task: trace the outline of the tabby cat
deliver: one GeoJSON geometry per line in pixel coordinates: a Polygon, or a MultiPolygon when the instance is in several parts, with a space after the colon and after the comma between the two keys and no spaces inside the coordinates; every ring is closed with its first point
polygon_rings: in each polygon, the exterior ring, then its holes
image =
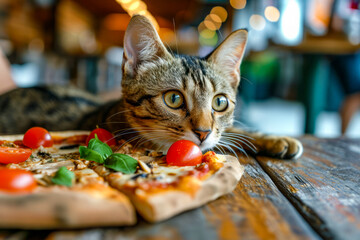
{"type": "Polygon", "coordinates": [[[32,126],[43,126],[50,130],[83,129],[93,129],[96,125],[109,129],[119,138],[127,139],[130,143],[147,144],[153,148],[165,151],[175,141],[181,139],[188,139],[199,145],[202,150],[217,148],[220,151],[248,150],[266,155],[290,159],[299,157],[302,152],[302,144],[294,138],[269,136],[256,133],[250,133],[233,127],[237,90],[240,80],[240,66],[247,40],[247,30],[238,30],[234,32],[217,48],[208,56],[204,58],[176,55],[172,54],[165,48],[152,24],[144,16],[134,16],[125,32],[122,89],[122,98],[117,102],[103,103],[100,99],[78,90],[55,87],[41,87],[26,89],[17,89],[0,97],[1,122],[0,133],[22,133],[32,126]]]}

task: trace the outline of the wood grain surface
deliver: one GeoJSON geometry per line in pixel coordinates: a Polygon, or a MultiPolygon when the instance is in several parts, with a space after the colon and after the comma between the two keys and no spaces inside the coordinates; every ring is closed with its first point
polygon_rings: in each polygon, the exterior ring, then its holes
{"type": "Polygon", "coordinates": [[[340,139],[320,139],[308,136],[302,139],[305,151],[303,156],[298,161],[283,161],[262,157],[258,157],[259,162],[263,168],[273,180],[281,191],[289,200],[316,231],[320,235],[326,239],[360,239],[360,140],[340,139]]]}

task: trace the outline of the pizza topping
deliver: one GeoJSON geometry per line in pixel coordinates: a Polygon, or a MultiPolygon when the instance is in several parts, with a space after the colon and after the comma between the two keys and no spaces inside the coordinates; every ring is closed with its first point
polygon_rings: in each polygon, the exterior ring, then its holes
{"type": "Polygon", "coordinates": [[[51,154],[48,153],[44,151],[39,150],[36,155],[41,158],[46,159],[52,158],[51,154]]]}
{"type": "Polygon", "coordinates": [[[134,180],[138,178],[146,178],[150,175],[147,173],[139,173],[141,174],[137,174],[131,177],[131,178],[129,179],[134,180]]]}
{"type": "Polygon", "coordinates": [[[0,147],[0,164],[18,163],[26,161],[31,155],[32,153],[31,149],[20,148],[6,147],[0,147]]]}
{"type": "Polygon", "coordinates": [[[102,128],[96,128],[96,129],[92,131],[86,140],[86,145],[88,145],[91,139],[92,139],[96,138],[105,143],[109,145],[109,146],[113,146],[117,144],[117,143],[113,134],[106,130],[102,128]]]}
{"type": "Polygon", "coordinates": [[[30,128],[25,134],[23,138],[23,143],[24,145],[33,149],[39,148],[40,146],[47,147],[51,147],[53,146],[53,142],[52,138],[50,134],[46,129],[39,127],[32,127],[34,128],[30,128]]]}
{"type": "Polygon", "coordinates": [[[224,164],[222,163],[226,160],[224,158],[218,155],[215,152],[211,151],[207,151],[203,156],[202,160],[203,162],[208,164],[210,169],[214,171],[216,171],[220,169],[224,164]]]}
{"type": "Polygon", "coordinates": [[[84,185],[90,184],[93,183],[102,183],[104,182],[103,178],[98,175],[94,170],[90,169],[81,169],[83,170],[78,170],[74,171],[76,180],[76,182],[81,184],[84,185]]]}
{"type": "Polygon", "coordinates": [[[0,141],[0,147],[6,147],[19,148],[20,146],[15,143],[11,141],[0,141]]]}
{"type": "Polygon", "coordinates": [[[61,150],[74,149],[79,147],[79,144],[74,144],[70,145],[60,146],[59,149],[61,150]]]}
{"type": "Polygon", "coordinates": [[[86,169],[88,167],[89,161],[79,160],[75,160],[72,162],[76,165],[76,169],[79,170],[86,169]]]}
{"type": "Polygon", "coordinates": [[[186,140],[179,140],[172,144],[167,153],[166,160],[167,164],[177,166],[194,166],[200,164],[202,161],[202,153],[199,147],[194,143],[190,141],[186,140]]]}
{"type": "Polygon", "coordinates": [[[65,167],[64,166],[60,168],[59,169],[55,175],[52,179],[52,181],[54,184],[68,186],[66,187],[71,187],[75,178],[75,176],[74,172],[70,171],[65,167]]]}
{"type": "Polygon", "coordinates": [[[147,164],[140,160],[138,160],[139,165],[142,170],[147,173],[151,173],[151,169],[150,168],[147,164]]]}
{"type": "Polygon", "coordinates": [[[31,173],[25,170],[19,169],[11,169],[1,168],[0,171],[0,191],[4,191],[14,193],[27,193],[31,192],[35,189],[37,185],[35,179],[31,173]]]}
{"type": "Polygon", "coordinates": [[[91,160],[100,163],[104,163],[105,159],[109,157],[113,152],[111,148],[107,144],[103,142],[95,135],[95,138],[91,139],[88,144],[88,147],[81,146],[79,149],[80,155],[80,157],[87,160],[91,160]]]}
{"type": "Polygon", "coordinates": [[[131,157],[127,155],[118,153],[113,153],[112,149],[105,143],[98,139],[96,133],[94,138],[89,141],[88,147],[81,146],[79,149],[80,157],[84,159],[94,161],[98,163],[102,164],[106,167],[126,174],[130,174],[135,172],[138,164],[138,161],[131,157]]]}
{"type": "Polygon", "coordinates": [[[112,169],[116,171],[119,171],[126,174],[130,174],[135,172],[138,165],[138,161],[131,157],[127,155],[123,154],[116,153],[114,154],[113,154],[106,159],[105,162],[104,166],[108,168],[112,169]]]}

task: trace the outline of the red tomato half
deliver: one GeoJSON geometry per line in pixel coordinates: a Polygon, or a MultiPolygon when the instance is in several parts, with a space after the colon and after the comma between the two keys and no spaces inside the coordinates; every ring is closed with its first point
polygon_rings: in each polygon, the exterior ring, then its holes
{"type": "Polygon", "coordinates": [[[24,145],[33,149],[35,149],[41,146],[46,147],[52,147],[53,145],[53,141],[51,136],[47,130],[43,128],[39,127],[32,127],[26,132],[23,138],[23,143],[24,145]]]}
{"type": "Polygon", "coordinates": [[[199,147],[194,143],[190,141],[186,140],[179,140],[172,144],[167,153],[166,160],[169,165],[182,166],[193,166],[201,163],[202,161],[202,153],[199,147]]]}
{"type": "Polygon", "coordinates": [[[94,138],[95,138],[95,134],[96,134],[99,140],[109,145],[110,146],[116,145],[117,143],[113,135],[113,134],[106,130],[102,128],[96,128],[91,132],[86,141],[86,145],[88,145],[89,141],[94,138]]]}
{"type": "Polygon", "coordinates": [[[19,169],[12,169],[0,168],[0,191],[4,191],[14,193],[26,193],[30,192],[35,189],[37,185],[36,181],[31,173],[25,170],[19,169]]]}
{"type": "Polygon", "coordinates": [[[0,163],[5,164],[14,163],[18,163],[23,162],[29,158],[32,153],[31,149],[21,148],[4,147],[0,147],[0,163]]]}

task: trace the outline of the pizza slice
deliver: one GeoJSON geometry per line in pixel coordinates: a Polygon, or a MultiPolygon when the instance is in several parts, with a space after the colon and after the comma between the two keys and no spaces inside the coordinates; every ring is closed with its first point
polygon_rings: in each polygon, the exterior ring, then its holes
{"type": "Polygon", "coordinates": [[[140,168],[134,174],[124,174],[120,172],[112,172],[99,165],[95,170],[107,180],[111,186],[126,194],[130,199],[134,205],[138,213],[146,220],[152,222],[156,222],[164,220],[184,211],[198,207],[221,196],[233,191],[241,177],[244,171],[244,167],[240,165],[238,159],[232,156],[228,156],[218,155],[213,152],[207,152],[202,158],[202,163],[195,166],[172,166],[166,163],[164,159],[150,161],[146,163],[138,159],[140,168]]]}
{"type": "MultiPolygon", "coordinates": [[[[125,195],[109,186],[107,182],[95,172],[87,166],[86,161],[81,160],[78,151],[78,145],[84,143],[89,132],[56,132],[51,134],[55,144],[48,148],[40,147],[33,150],[30,158],[25,161],[17,163],[11,163],[1,166],[9,171],[21,169],[32,174],[37,183],[35,188],[29,193],[18,193],[14,188],[9,191],[0,191],[0,227],[5,228],[43,229],[48,228],[67,228],[132,225],[136,223],[136,214],[134,208],[129,200],[125,195]],[[66,169],[66,171],[73,173],[73,177],[70,182],[69,186],[54,184],[53,179],[60,169],[66,169]]],[[[22,135],[6,136],[1,137],[0,147],[7,148],[22,149],[22,135]]]]}

